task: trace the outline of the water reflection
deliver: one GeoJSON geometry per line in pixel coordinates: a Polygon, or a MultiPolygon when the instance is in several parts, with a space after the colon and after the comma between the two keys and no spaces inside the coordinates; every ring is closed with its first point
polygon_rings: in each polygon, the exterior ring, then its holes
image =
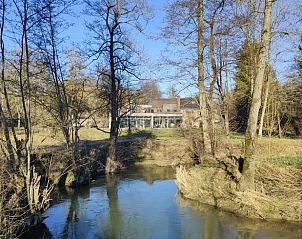
{"type": "Polygon", "coordinates": [[[176,185],[174,180],[175,174],[174,169],[147,167],[140,167],[130,170],[120,175],[104,176],[93,183],[90,188],[81,188],[74,190],[65,190],[60,192],[61,200],[47,211],[45,223],[49,234],[25,238],[66,239],[94,239],[98,238],[111,239],[126,238],[137,239],[165,238],[172,239],[258,239],[301,238],[302,233],[299,227],[284,223],[283,224],[243,219],[188,200],[184,200],[177,192],[176,185]]]}
{"type": "Polygon", "coordinates": [[[106,178],[106,183],[107,195],[109,203],[109,216],[108,225],[105,227],[109,229],[109,232],[107,236],[106,234],[106,238],[119,238],[121,234],[120,231],[122,223],[121,214],[118,204],[118,190],[119,176],[115,175],[107,175],[106,178]]]}
{"type": "Polygon", "coordinates": [[[235,239],[279,239],[302,238],[302,229],[301,224],[290,223],[286,222],[274,221],[270,220],[270,221],[251,219],[240,217],[231,213],[221,211],[209,206],[183,198],[179,193],[177,196],[177,201],[180,206],[186,210],[189,208],[193,209],[198,210],[203,221],[203,238],[212,238],[235,239]]]}
{"type": "Polygon", "coordinates": [[[90,195],[89,190],[82,188],[78,188],[80,189],[74,190],[70,189],[66,190],[66,194],[69,195],[70,199],[69,211],[68,212],[65,225],[64,226],[62,234],[62,239],[69,239],[72,234],[71,238],[80,238],[81,234],[81,230],[78,230],[78,228],[81,228],[82,224],[80,220],[82,212],[82,203],[86,201],[85,200],[89,198],[90,195]]]}

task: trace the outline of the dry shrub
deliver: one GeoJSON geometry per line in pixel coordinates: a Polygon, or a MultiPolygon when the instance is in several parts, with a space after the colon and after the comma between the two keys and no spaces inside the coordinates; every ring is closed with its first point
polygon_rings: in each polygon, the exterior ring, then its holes
{"type": "Polygon", "coordinates": [[[49,206],[50,200],[50,194],[54,186],[46,179],[42,180],[41,172],[35,168],[34,162],[31,167],[30,182],[26,187],[26,175],[24,174],[26,166],[23,158],[19,166],[14,168],[8,167],[6,155],[0,153],[0,231],[0,238],[6,239],[7,238],[16,238],[31,226],[40,223],[42,219],[42,212],[49,206]]]}
{"type": "Polygon", "coordinates": [[[2,171],[0,173],[0,207],[0,238],[16,238],[21,229],[26,226],[27,221],[26,221],[29,214],[29,210],[24,204],[26,193],[22,188],[20,189],[16,178],[11,177],[7,172],[5,172],[2,167],[2,171]]]}
{"type": "Polygon", "coordinates": [[[282,198],[286,198],[290,197],[292,199],[302,200],[302,168],[297,168],[290,166],[282,166],[284,167],[274,165],[267,163],[261,163],[263,164],[258,163],[256,170],[256,178],[257,191],[270,195],[274,195],[282,198]]]}
{"type": "Polygon", "coordinates": [[[284,166],[280,166],[274,165],[267,163],[257,164],[256,171],[256,175],[255,179],[256,183],[256,190],[268,196],[275,198],[280,202],[283,203],[287,210],[282,212],[284,214],[296,214],[296,220],[302,220],[302,167],[284,166]]]}

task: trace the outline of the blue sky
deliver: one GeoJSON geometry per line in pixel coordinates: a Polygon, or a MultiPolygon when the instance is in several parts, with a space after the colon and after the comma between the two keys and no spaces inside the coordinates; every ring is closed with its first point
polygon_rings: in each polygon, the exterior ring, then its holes
{"type": "MultiPolygon", "coordinates": [[[[169,1],[165,0],[148,0],[149,5],[152,10],[153,16],[148,23],[143,33],[139,33],[138,31],[132,31],[131,37],[136,43],[138,48],[143,54],[145,60],[143,65],[145,66],[141,68],[142,78],[147,79],[152,79],[157,80],[159,72],[155,65],[161,57],[161,52],[165,49],[166,43],[162,40],[156,40],[151,36],[155,36],[160,33],[165,21],[165,13],[164,9],[169,1]]],[[[83,42],[87,37],[89,33],[85,27],[85,21],[89,20],[87,16],[83,17],[83,12],[84,8],[81,4],[73,7],[73,12],[72,16],[66,16],[67,20],[73,24],[73,25],[63,34],[69,38],[66,43],[69,44],[82,45],[83,42]]],[[[167,92],[170,83],[164,82],[160,82],[160,87],[163,92],[167,92]]]]}
{"type": "MultiPolygon", "coordinates": [[[[163,92],[167,92],[169,85],[173,84],[180,89],[181,87],[176,81],[170,82],[164,80],[168,78],[169,73],[173,72],[173,68],[168,65],[164,67],[158,67],[157,63],[161,62],[162,58],[161,54],[165,49],[166,45],[165,41],[161,39],[156,40],[150,36],[158,36],[165,23],[165,7],[172,0],[147,0],[150,6],[153,10],[153,17],[149,22],[143,34],[136,31],[133,31],[131,36],[136,43],[138,48],[142,51],[145,59],[140,70],[142,74],[142,78],[156,80],[161,79],[160,87],[163,92]]],[[[63,36],[67,36],[66,47],[72,47],[72,44],[83,47],[83,42],[88,36],[88,32],[85,26],[85,20],[89,20],[89,16],[83,14],[83,5],[76,5],[71,12],[71,16],[66,14],[66,20],[74,24],[71,27],[63,33],[63,36]]],[[[285,37],[276,40],[273,49],[273,53],[279,57],[274,65],[277,70],[280,80],[290,72],[290,68],[293,63],[292,61],[294,53],[287,50],[290,49],[297,49],[298,41],[293,42],[293,38],[285,37]],[[280,54],[277,52],[283,52],[280,54]]],[[[302,0],[284,0],[290,10],[295,10],[293,4],[298,3],[302,0]]],[[[194,93],[194,89],[189,91],[180,93],[183,95],[190,95],[194,93]]],[[[302,22],[294,26],[301,29],[302,22]]],[[[177,51],[177,46],[173,50],[177,51]]],[[[283,2],[280,0],[280,5],[283,2]]]]}
{"type": "MultiPolygon", "coordinates": [[[[169,1],[165,0],[148,0],[149,5],[150,5],[153,12],[154,17],[150,20],[143,34],[136,32],[131,36],[139,43],[139,47],[143,49],[147,56],[154,60],[158,58],[160,55],[161,50],[163,50],[165,45],[162,41],[151,39],[151,35],[159,34],[161,29],[164,23],[164,19],[165,15],[164,8],[169,1]]],[[[85,27],[85,18],[87,21],[87,16],[83,16],[82,12],[84,7],[82,5],[78,5],[73,7],[73,12],[72,16],[66,16],[68,21],[72,22],[73,26],[70,27],[68,31],[65,32],[66,36],[71,36],[69,42],[74,42],[80,44],[84,41],[88,33],[85,27]]]]}

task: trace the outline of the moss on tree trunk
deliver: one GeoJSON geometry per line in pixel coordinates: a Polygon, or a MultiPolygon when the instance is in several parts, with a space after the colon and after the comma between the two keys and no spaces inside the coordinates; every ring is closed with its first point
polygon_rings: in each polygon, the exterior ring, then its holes
{"type": "Polygon", "coordinates": [[[273,0],[265,0],[265,8],[263,25],[261,38],[261,42],[259,54],[259,59],[257,67],[257,72],[255,82],[253,88],[253,92],[248,121],[245,139],[245,157],[243,167],[242,175],[241,179],[239,183],[239,189],[242,191],[250,190],[254,190],[255,166],[255,143],[257,136],[257,127],[259,110],[261,105],[261,99],[263,80],[265,75],[266,59],[267,51],[270,35],[271,30],[272,12],[273,0]]]}

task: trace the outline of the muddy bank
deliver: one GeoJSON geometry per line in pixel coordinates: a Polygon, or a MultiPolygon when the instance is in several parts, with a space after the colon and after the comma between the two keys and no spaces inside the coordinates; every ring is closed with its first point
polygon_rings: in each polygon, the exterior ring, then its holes
{"type": "Polygon", "coordinates": [[[240,177],[239,171],[236,171],[236,165],[227,168],[226,164],[232,165],[230,161],[221,163],[207,164],[188,168],[178,167],[176,176],[178,188],[181,194],[186,198],[198,201],[221,209],[230,212],[250,218],[285,220],[300,222],[302,221],[302,172],[301,168],[293,167],[278,166],[269,164],[257,164],[256,183],[256,191],[240,192],[237,189],[237,184],[240,177]]]}

